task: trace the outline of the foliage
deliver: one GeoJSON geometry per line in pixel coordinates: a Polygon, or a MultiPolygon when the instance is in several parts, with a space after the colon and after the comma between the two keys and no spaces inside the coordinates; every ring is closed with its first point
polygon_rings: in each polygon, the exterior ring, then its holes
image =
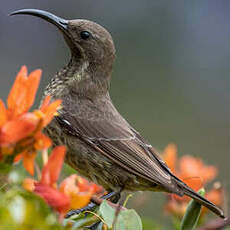
{"type": "Polygon", "coordinates": [[[103,201],[101,205],[100,204],[99,213],[100,215],[103,219],[105,223],[109,229],[119,230],[124,229],[131,230],[133,229],[142,230],[142,225],[140,217],[137,214],[133,209],[128,210],[126,209],[122,210],[121,209],[119,213],[116,213],[116,209],[115,209],[109,205],[106,201],[103,201]]]}
{"type": "MultiPolygon", "coordinates": [[[[58,146],[52,149],[52,141],[43,133],[43,129],[50,123],[54,116],[58,116],[58,110],[62,104],[60,100],[52,101],[49,96],[45,97],[39,109],[29,112],[34,102],[41,75],[41,70],[36,70],[28,75],[27,68],[23,66],[17,76],[6,103],[0,100],[0,222],[0,229],[58,229],[84,229],[88,225],[96,224],[94,229],[99,230],[111,229],[118,230],[148,230],[153,229],[158,230],[165,229],[164,224],[157,223],[151,219],[141,219],[134,209],[126,209],[125,204],[114,204],[109,201],[103,201],[100,197],[106,193],[102,187],[88,181],[76,174],[71,173],[68,177],[63,178],[62,167],[66,152],[65,146],[58,146]],[[80,209],[89,203],[93,197],[98,199],[100,204],[98,208],[72,217],[68,219],[63,218],[71,209],[80,209]]],[[[188,185],[197,190],[215,178],[218,170],[213,166],[206,166],[200,159],[189,156],[185,156],[178,160],[176,146],[171,143],[165,150],[162,155],[169,167],[180,179],[188,181],[188,185]]],[[[171,217],[174,229],[179,229],[183,230],[192,229],[198,224],[204,223],[206,210],[201,208],[195,201],[191,201],[186,197],[181,198],[174,195],[168,195],[165,209],[171,217]]],[[[216,184],[214,188],[206,193],[205,197],[219,205],[223,204],[224,190],[216,184]]]]}
{"type": "Polygon", "coordinates": [[[1,198],[0,207],[0,229],[8,229],[17,230],[24,229],[22,230],[31,229],[47,229],[51,230],[56,229],[54,230],[63,229],[70,229],[68,226],[64,227],[59,224],[56,220],[56,216],[42,199],[32,193],[26,191],[21,188],[13,187],[6,193],[2,192],[0,194],[1,198]]]}
{"type": "MultiPolygon", "coordinates": [[[[191,200],[188,205],[184,216],[183,217],[182,222],[181,220],[181,225],[180,230],[195,230],[196,226],[197,226],[198,222],[201,212],[201,208],[202,208],[201,204],[200,204],[194,200],[191,200]]],[[[202,189],[198,192],[203,196],[205,194],[205,190],[203,189],[202,189]]]]}

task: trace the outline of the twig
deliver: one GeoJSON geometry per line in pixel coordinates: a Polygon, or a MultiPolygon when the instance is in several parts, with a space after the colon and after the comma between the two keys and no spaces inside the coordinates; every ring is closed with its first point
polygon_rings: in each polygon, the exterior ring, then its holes
{"type": "Polygon", "coordinates": [[[230,217],[229,217],[225,220],[226,219],[221,219],[219,218],[211,221],[205,225],[199,228],[198,230],[221,230],[225,228],[225,227],[230,225],[230,217]]]}
{"type": "MultiPolygon", "coordinates": [[[[95,196],[92,196],[91,201],[96,204],[99,205],[104,201],[104,200],[105,199],[101,198],[95,196]]],[[[112,206],[114,208],[118,208],[119,206],[119,204],[115,204],[108,200],[107,201],[111,207],[112,206]]],[[[126,208],[122,206],[121,205],[120,210],[126,210],[126,208]]]]}
{"type": "Polygon", "coordinates": [[[92,214],[99,219],[100,219],[101,222],[103,222],[103,224],[106,224],[104,220],[102,219],[104,218],[102,218],[97,214],[91,211],[86,211],[83,213],[88,213],[92,214]]]}
{"type": "Polygon", "coordinates": [[[122,207],[123,207],[119,201],[116,208],[116,210],[115,215],[112,226],[113,226],[112,229],[114,228],[118,218],[118,216],[120,212],[122,207]]]}
{"type": "Polygon", "coordinates": [[[48,153],[47,149],[45,149],[42,151],[42,155],[43,165],[45,165],[48,161],[48,153]]]}
{"type": "Polygon", "coordinates": [[[104,200],[100,198],[95,196],[92,196],[91,199],[92,202],[98,205],[100,205],[103,201],[104,200]]]}

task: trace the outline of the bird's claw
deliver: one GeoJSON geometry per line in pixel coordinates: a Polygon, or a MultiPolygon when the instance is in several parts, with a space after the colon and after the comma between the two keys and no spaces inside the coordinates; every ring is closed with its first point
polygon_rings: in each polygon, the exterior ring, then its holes
{"type": "Polygon", "coordinates": [[[68,212],[65,216],[65,218],[69,218],[74,215],[77,215],[84,212],[88,211],[92,211],[97,205],[94,203],[92,202],[90,203],[86,206],[80,209],[72,210],[68,212]]]}
{"type": "MultiPolygon", "coordinates": [[[[74,215],[77,215],[83,212],[90,211],[92,211],[97,205],[96,203],[92,202],[91,201],[88,205],[80,209],[72,210],[68,212],[65,216],[65,218],[69,218],[74,215]]],[[[120,192],[115,192],[113,191],[101,197],[101,199],[109,199],[114,198],[113,201],[114,203],[118,202],[118,201],[120,198],[120,192]]]]}

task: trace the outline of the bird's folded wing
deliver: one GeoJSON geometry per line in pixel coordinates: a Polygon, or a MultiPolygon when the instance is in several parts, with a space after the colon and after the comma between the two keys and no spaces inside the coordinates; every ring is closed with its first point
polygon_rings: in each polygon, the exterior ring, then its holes
{"type": "Polygon", "coordinates": [[[145,144],[137,132],[134,132],[126,122],[122,123],[106,119],[90,120],[69,115],[70,114],[63,114],[56,117],[63,130],[70,135],[73,135],[79,138],[108,158],[119,165],[119,166],[136,175],[146,179],[154,183],[168,187],[171,182],[171,176],[166,166],[152,150],[150,145],[145,144]]]}

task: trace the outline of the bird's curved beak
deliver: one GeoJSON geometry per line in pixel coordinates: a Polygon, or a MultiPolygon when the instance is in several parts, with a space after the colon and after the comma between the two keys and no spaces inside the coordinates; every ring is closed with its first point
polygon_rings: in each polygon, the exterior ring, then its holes
{"type": "Polygon", "coordinates": [[[47,21],[56,26],[57,26],[57,28],[61,30],[64,34],[68,35],[67,30],[68,24],[68,20],[66,20],[55,15],[46,11],[35,9],[20,9],[22,10],[18,10],[11,13],[10,16],[14,15],[18,15],[22,14],[26,15],[30,15],[34,16],[39,17],[47,21]]]}

